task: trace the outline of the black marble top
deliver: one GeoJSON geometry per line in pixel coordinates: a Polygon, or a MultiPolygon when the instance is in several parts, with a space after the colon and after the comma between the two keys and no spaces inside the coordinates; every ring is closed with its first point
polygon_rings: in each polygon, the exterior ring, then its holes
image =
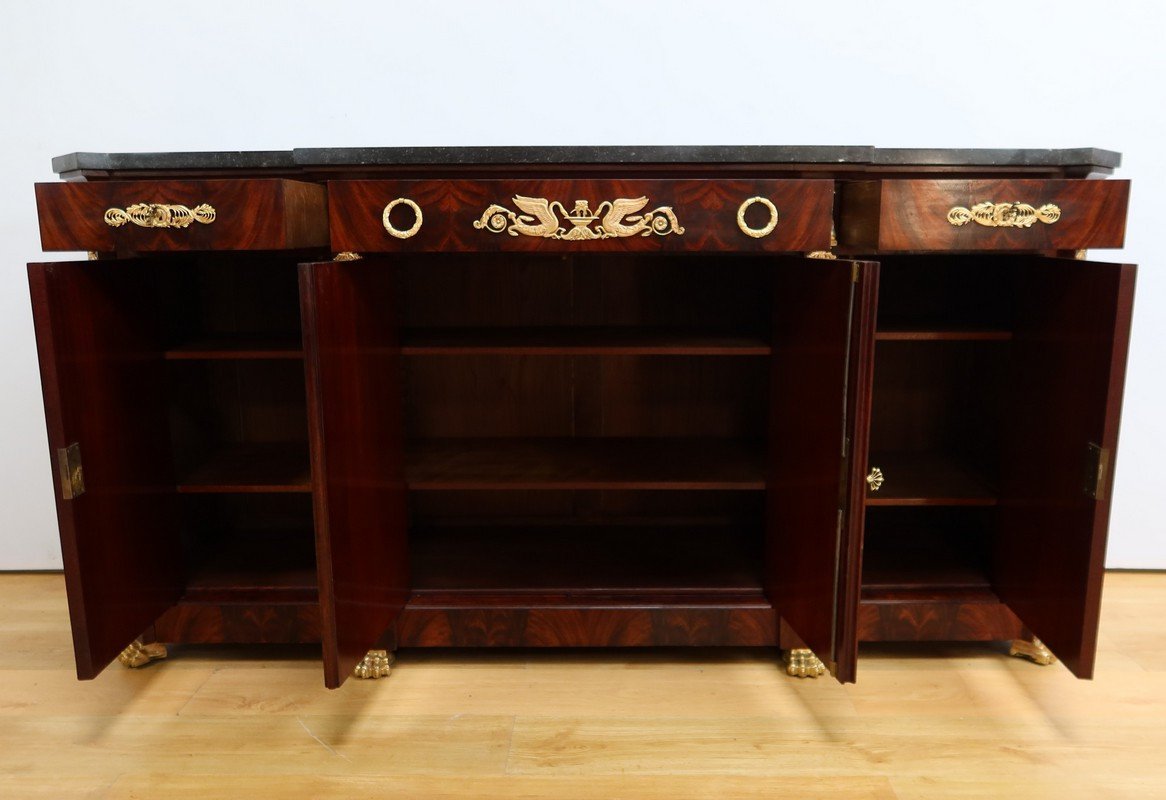
{"type": "Polygon", "coordinates": [[[57,174],[82,170],[260,169],[269,168],[302,169],[350,166],[436,165],[669,164],[712,163],[739,164],[822,164],[894,166],[969,166],[1095,167],[1109,169],[1120,166],[1120,153],[1096,148],[1048,149],[913,149],[860,146],[567,146],[328,148],[300,148],[283,151],[261,151],[146,153],[99,153],[77,152],[53,158],[52,167],[57,174]]]}

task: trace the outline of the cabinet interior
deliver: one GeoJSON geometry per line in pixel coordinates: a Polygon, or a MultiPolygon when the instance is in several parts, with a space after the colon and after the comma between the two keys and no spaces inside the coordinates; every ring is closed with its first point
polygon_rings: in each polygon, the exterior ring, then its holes
{"type": "Polygon", "coordinates": [[[867,492],[862,591],[864,603],[992,599],[992,551],[997,529],[995,509],[1000,499],[1002,448],[1008,407],[1015,297],[1013,265],[997,256],[880,256],[880,296],[871,420],[870,464],[882,470],[886,481],[878,492],[867,492]]]}
{"type": "MultiPolygon", "coordinates": [[[[634,257],[457,256],[441,254],[398,259],[396,296],[382,302],[400,305],[407,480],[410,492],[410,569],[415,592],[621,594],[656,599],[673,593],[720,602],[732,594],[760,597],[772,291],[763,261],[730,257],[634,257]]],[[[187,602],[257,599],[315,602],[311,492],[296,264],[288,255],[240,266],[229,254],[189,257],[158,272],[159,306],[168,310],[159,331],[167,372],[173,458],[188,563],[187,602]]]]}
{"type": "Polygon", "coordinates": [[[723,603],[730,594],[760,596],[771,289],[764,265],[749,259],[697,256],[674,258],[621,256],[456,256],[436,254],[400,259],[407,478],[410,490],[410,562],[415,598],[433,594],[488,595],[537,594],[543,602],[615,595],[651,603],[679,593],[690,603],[704,596],[723,603]]]}
{"type": "Polygon", "coordinates": [[[185,603],[266,603],[315,605],[318,601],[305,390],[296,257],[285,253],[261,257],[215,253],[185,257],[160,266],[152,275],[159,308],[166,310],[157,327],[167,382],[171,445],[186,573],[185,603]]]}
{"type": "MultiPolygon", "coordinates": [[[[415,598],[449,597],[487,604],[513,594],[575,602],[586,596],[652,603],[667,599],[757,602],[764,582],[766,458],[774,297],[766,259],[728,256],[540,256],[427,254],[394,258],[396,295],[381,299],[400,319],[411,582],[415,598]]],[[[311,492],[296,257],[283,255],[244,265],[221,254],[185,258],[159,272],[160,306],[169,310],[160,331],[167,369],[174,466],[189,568],[187,599],[266,598],[315,603],[311,492]]],[[[988,595],[1013,316],[1008,263],[981,256],[882,256],[869,463],[887,476],[882,490],[867,494],[862,603],[988,595]]]]}
{"type": "MultiPolygon", "coordinates": [[[[410,600],[473,608],[520,595],[544,603],[766,605],[767,479],[774,383],[772,332],[782,304],[775,301],[772,262],[758,257],[597,255],[419,254],[393,258],[386,296],[373,298],[399,321],[401,407],[407,492],[410,600]]],[[[187,574],[187,603],[317,603],[316,558],[297,266],[303,255],[282,254],[260,259],[206,253],[174,260],[151,273],[148,301],[162,311],[156,333],[166,370],[170,442],[187,574]]],[[[866,494],[861,605],[997,601],[993,589],[1000,481],[1012,365],[1014,286],[1009,261],[1000,257],[879,257],[881,282],[872,391],[870,464],[884,471],[885,485],[866,494]]]]}

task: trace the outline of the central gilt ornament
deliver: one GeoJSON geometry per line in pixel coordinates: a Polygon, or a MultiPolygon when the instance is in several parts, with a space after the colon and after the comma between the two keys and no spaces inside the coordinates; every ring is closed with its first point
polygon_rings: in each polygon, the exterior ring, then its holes
{"type": "Polygon", "coordinates": [[[483,229],[495,233],[577,241],[642,236],[676,234],[681,236],[684,232],[671,207],[663,206],[640,214],[649,201],[647,197],[623,198],[602,202],[593,213],[587,200],[577,200],[570,211],[559,201],[515,195],[512,200],[519,212],[492,203],[473,224],[475,229],[483,229]]]}

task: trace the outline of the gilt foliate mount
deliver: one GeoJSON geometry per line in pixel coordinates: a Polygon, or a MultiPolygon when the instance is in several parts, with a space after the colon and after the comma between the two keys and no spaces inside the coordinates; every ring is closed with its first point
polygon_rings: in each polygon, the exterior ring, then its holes
{"type": "Polygon", "coordinates": [[[505,233],[511,236],[525,236],[574,241],[584,241],[655,235],[684,234],[685,230],[679,223],[673,209],[666,205],[646,212],[642,211],[649,203],[649,197],[623,198],[602,201],[593,212],[587,200],[577,200],[569,212],[561,201],[515,195],[511,200],[518,211],[496,204],[491,204],[473,224],[474,228],[497,234],[505,233]]]}
{"type": "Polygon", "coordinates": [[[189,228],[194,221],[208,226],[217,219],[217,211],[206,202],[192,208],[181,204],[137,203],[124,208],[108,208],[103,218],[106,225],[117,228],[129,223],[146,228],[189,228]]]}
{"type": "Polygon", "coordinates": [[[1055,224],[1061,217],[1061,208],[1053,203],[1047,203],[1038,207],[1022,202],[998,202],[987,201],[974,205],[970,208],[959,206],[951,208],[945,217],[952,226],[961,227],[970,222],[986,227],[1030,228],[1038,221],[1045,224],[1055,224]]]}

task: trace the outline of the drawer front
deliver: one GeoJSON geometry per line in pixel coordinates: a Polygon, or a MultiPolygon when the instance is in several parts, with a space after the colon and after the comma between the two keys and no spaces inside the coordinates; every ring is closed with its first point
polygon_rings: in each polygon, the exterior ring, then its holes
{"type": "Polygon", "coordinates": [[[395,180],[335,181],[329,183],[330,226],[333,250],[358,252],[491,251],[602,252],[701,251],[794,252],[828,249],[832,224],[833,181],[816,180],[703,180],[395,180]]]}
{"type": "Polygon", "coordinates": [[[326,191],[323,185],[277,179],[250,179],[242,180],[159,180],[57,183],[36,184],[36,193],[43,250],[47,251],[129,252],[207,250],[271,250],[328,247],[326,191]]]}
{"type": "Polygon", "coordinates": [[[908,251],[1040,251],[1122,247],[1130,182],[1115,180],[1004,180],[896,180],[851,184],[843,187],[840,220],[840,243],[846,247],[870,248],[885,252],[908,251]]]}

